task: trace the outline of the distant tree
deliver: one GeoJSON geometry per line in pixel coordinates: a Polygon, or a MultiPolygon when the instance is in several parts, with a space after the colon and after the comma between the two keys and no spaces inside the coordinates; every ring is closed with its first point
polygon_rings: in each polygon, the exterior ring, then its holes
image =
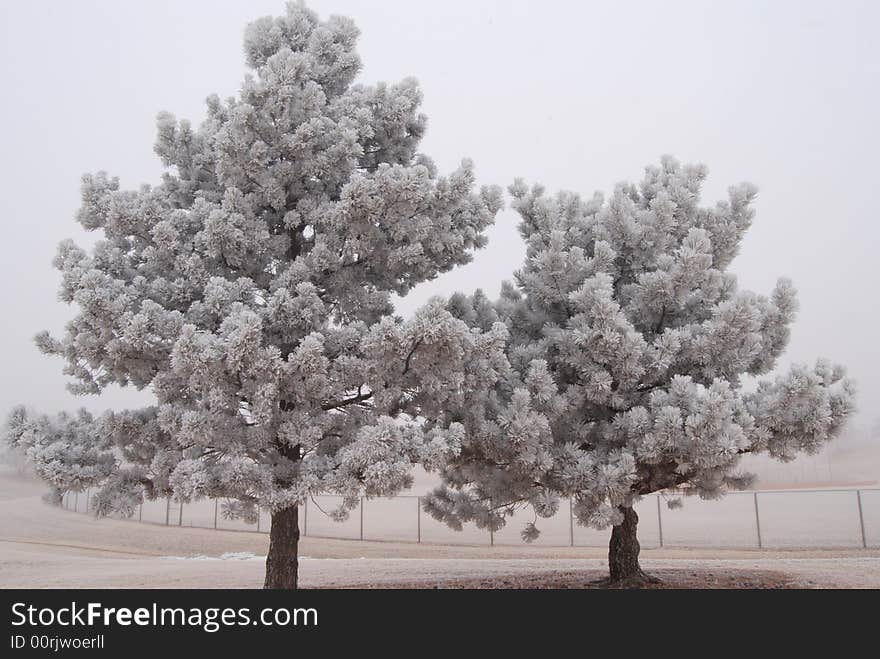
{"type": "Polygon", "coordinates": [[[354,47],[359,32],[347,17],[323,21],[301,4],[289,4],[283,16],[261,18],[246,27],[244,49],[250,69],[237,98],[207,100],[207,119],[196,129],[166,113],[159,115],[155,151],[168,169],[160,185],[127,191],[105,173],[84,176],[79,224],[103,236],[90,251],[64,240],[54,263],[62,275],[61,298],[79,309],[60,339],[41,333],[36,342],[45,353],[64,357],[75,394],[99,394],[110,383],[151,390],[158,402],[147,409],[90,416],[33,417],[15,409],[6,430],[9,441],[25,449],[56,493],[98,486],[93,503],[98,513],[129,512],[145,497],[173,496],[182,502],[209,496],[231,498],[225,514],[254,520],[260,507],[272,511],[265,587],[297,587],[298,505],[315,492],[343,495],[342,517],[362,496],[390,495],[409,485],[412,462],[434,465],[461,440],[460,426],[426,432],[408,412],[434,406],[460,391],[462,363],[480,361],[492,345],[501,350],[503,326],[476,333],[434,300],[407,323],[392,317],[391,297],[470,260],[470,252],[486,244],[484,232],[501,206],[501,190],[487,187],[476,193],[471,163],[442,178],[429,158],[416,151],[427,126],[416,81],[368,86],[353,84],[361,64],[354,47]]]}
{"type": "Polygon", "coordinates": [[[461,422],[466,430],[460,454],[450,459],[443,472],[444,485],[430,496],[425,507],[437,518],[457,527],[468,520],[497,530],[518,507],[531,506],[536,516],[521,534],[528,541],[538,537],[537,517],[550,517],[558,510],[560,497],[573,497],[577,522],[600,529],[612,526],[609,553],[610,583],[636,586],[651,579],[640,569],[635,501],[659,490],[718,498],[729,488],[745,488],[752,478],[737,471],[743,453],[764,453],[789,461],[799,452],[814,453],[838,433],[853,408],[853,387],[840,369],[820,360],[814,368],[794,366],[788,373],[753,385],[748,377],[770,373],[787,343],[797,307],[793,285],[783,278],[769,297],[739,290],[729,267],[754,216],[755,187],[745,184],[729,189],[729,200],[708,208],[698,205],[706,169],[665,158],[659,167],[649,167],[640,185],[620,184],[607,201],[599,194],[588,200],[567,192],[548,198],[540,186],[529,188],[519,180],[510,189],[529,251],[514,285],[505,284],[500,301],[492,304],[481,294],[449,300],[452,313],[472,326],[487,330],[500,319],[507,325],[511,336],[499,382],[489,390],[473,389],[465,402],[432,420],[438,427],[461,422]]]}

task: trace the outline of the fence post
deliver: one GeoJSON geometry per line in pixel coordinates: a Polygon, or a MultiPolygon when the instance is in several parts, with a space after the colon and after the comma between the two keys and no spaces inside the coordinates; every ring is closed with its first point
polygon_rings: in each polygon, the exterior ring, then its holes
{"type": "Polygon", "coordinates": [[[258,512],[256,524],[256,532],[259,533],[260,531],[260,518],[261,512],[259,508],[258,507],[258,512]]]}
{"type": "Polygon", "coordinates": [[[139,505],[138,520],[139,523],[142,522],[142,513],[143,503],[142,501],[139,505]]]}
{"type": "Polygon", "coordinates": [[[661,510],[662,508],[661,503],[660,496],[658,493],[657,497],[657,511],[658,519],[659,541],[659,545],[662,549],[664,545],[663,535],[662,522],[662,515],[661,510]]]}
{"type": "Polygon", "coordinates": [[[421,497],[417,497],[417,543],[421,543],[421,497]]]}
{"type": "MultiPolygon", "coordinates": [[[[490,526],[489,530],[490,536],[490,546],[494,546],[494,529],[490,518],[490,526]]],[[[490,509],[494,508],[493,507],[493,503],[490,498],[490,509]]]]}
{"type": "Polygon", "coordinates": [[[360,497],[360,540],[363,541],[364,539],[364,497],[360,497]]]}
{"type": "Polygon", "coordinates": [[[78,512],[78,490],[75,494],[74,511],[77,512],[78,512]]]}
{"type": "Polygon", "coordinates": [[[218,526],[218,515],[219,499],[215,499],[214,522],[213,520],[214,526],[212,527],[216,530],[218,526]]]}
{"type": "Polygon", "coordinates": [[[857,496],[858,509],[862,542],[863,548],[867,548],[865,528],[863,514],[863,510],[860,490],[856,490],[857,496]]]}
{"type": "Polygon", "coordinates": [[[570,546],[574,548],[574,536],[573,513],[573,498],[569,498],[569,503],[570,541],[570,546]]]}
{"type": "Polygon", "coordinates": [[[85,512],[88,513],[89,509],[90,492],[90,488],[87,488],[86,492],[85,503],[85,512]]]}
{"type": "Polygon", "coordinates": [[[165,525],[167,526],[169,525],[170,515],[170,508],[171,498],[167,496],[166,501],[166,512],[165,525]]]}
{"type": "Polygon", "coordinates": [[[178,526],[182,526],[182,519],[183,507],[184,505],[182,501],[181,501],[179,505],[179,511],[178,526]]]}
{"type": "Polygon", "coordinates": [[[304,504],[304,516],[303,535],[306,536],[307,534],[308,510],[308,503],[309,497],[306,497],[304,504]]]}
{"type": "Polygon", "coordinates": [[[756,522],[757,539],[758,543],[758,548],[763,548],[760,522],[758,500],[758,492],[753,492],[754,505],[756,522]]]}

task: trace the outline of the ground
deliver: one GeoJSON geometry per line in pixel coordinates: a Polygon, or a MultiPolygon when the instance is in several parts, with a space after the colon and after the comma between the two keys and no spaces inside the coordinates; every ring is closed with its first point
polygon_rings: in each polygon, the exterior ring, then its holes
{"type": "MultiPolygon", "coordinates": [[[[268,538],[265,534],[161,526],[111,519],[99,519],[53,507],[41,502],[42,484],[0,471],[0,588],[255,588],[261,586],[268,538]]],[[[583,548],[456,546],[321,539],[308,537],[301,541],[301,586],[330,588],[377,587],[583,588],[607,573],[603,549],[583,548]]],[[[643,551],[643,568],[663,579],[667,587],[744,588],[880,588],[880,550],[792,551],[650,549],[643,551]]]]}

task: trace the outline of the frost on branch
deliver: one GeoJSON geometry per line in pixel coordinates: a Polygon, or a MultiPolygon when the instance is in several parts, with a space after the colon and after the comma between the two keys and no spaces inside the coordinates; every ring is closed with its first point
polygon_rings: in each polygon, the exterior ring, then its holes
{"type": "Polygon", "coordinates": [[[117,460],[104,438],[96,433],[94,419],[87,411],[81,410],[75,415],[62,414],[52,417],[45,415],[33,416],[23,407],[17,407],[9,414],[4,430],[4,439],[7,444],[23,452],[39,477],[51,486],[50,502],[59,503],[66,492],[82,492],[101,483],[113,473],[117,466],[117,460]]]}
{"type": "MultiPolygon", "coordinates": [[[[754,216],[755,187],[747,184],[731,187],[727,199],[709,207],[700,205],[700,190],[707,172],[703,166],[683,165],[668,157],[648,168],[640,184],[621,183],[608,198],[598,193],[587,200],[567,191],[551,196],[518,180],[510,189],[528,251],[526,261],[495,303],[481,293],[454,296],[447,305],[454,317],[483,332],[500,321],[509,334],[502,357],[491,363],[496,380],[489,380],[427,416],[439,428],[456,422],[465,426],[461,448],[442,470],[444,485],[427,500],[426,510],[457,529],[464,522],[495,528],[516,508],[529,507],[539,516],[549,513],[548,496],[571,497],[577,522],[599,528],[623,523],[623,511],[643,495],[666,490],[711,498],[752,483],[749,475],[738,471],[744,453],[764,452],[782,460],[818,450],[838,433],[853,408],[854,389],[841,370],[821,360],[814,369],[802,365],[748,389],[742,377],[768,375],[786,346],[797,308],[794,286],[783,278],[768,296],[740,290],[729,267],[754,216]]],[[[525,540],[535,539],[538,522],[523,530],[525,540]]]]}
{"type": "Polygon", "coordinates": [[[110,383],[154,392],[156,406],[143,410],[109,413],[103,417],[14,418],[9,431],[14,443],[26,444],[42,476],[60,490],[99,486],[98,511],[128,511],[144,497],[173,496],[182,502],[209,496],[229,499],[223,514],[253,520],[259,507],[277,511],[296,505],[314,493],[339,493],[348,503],[360,497],[392,494],[408,485],[413,461],[437,468],[465,442],[463,425],[423,426],[418,414],[464,398],[487,382],[502,365],[506,327],[472,328],[435,300],[408,323],[392,317],[391,297],[468,261],[502,205],[499,188],[478,188],[471,161],[444,175],[418,148],[426,126],[417,82],[355,84],[361,64],[355,49],[358,31],[348,18],[322,19],[301,4],[290,3],[283,16],[258,19],[245,30],[245,54],[250,69],[236,99],[208,98],[206,119],[198,126],[167,113],[159,114],[155,151],[167,169],[159,184],[125,191],[117,179],[103,172],[83,176],[78,223],[98,236],[92,250],[62,241],[54,263],[62,278],[60,296],[77,311],[62,336],[38,335],[39,349],[63,359],[72,392],[98,394],[110,383]]]}

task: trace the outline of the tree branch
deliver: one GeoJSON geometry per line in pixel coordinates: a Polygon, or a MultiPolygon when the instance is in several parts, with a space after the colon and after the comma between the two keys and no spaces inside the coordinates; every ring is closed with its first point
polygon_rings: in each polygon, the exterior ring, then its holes
{"type": "Polygon", "coordinates": [[[663,328],[663,325],[666,319],[667,311],[666,305],[664,305],[662,309],[660,317],[657,323],[653,329],[653,333],[658,336],[663,328]]]}
{"type": "Polygon", "coordinates": [[[410,363],[411,359],[418,348],[423,343],[423,339],[419,338],[421,339],[416,340],[408,354],[405,359],[404,368],[401,375],[406,375],[410,368],[410,363]]]}
{"type": "Polygon", "coordinates": [[[368,400],[373,397],[373,391],[365,394],[359,394],[350,398],[344,399],[337,401],[330,401],[321,405],[322,410],[327,411],[346,407],[350,405],[357,404],[368,400]]]}
{"type": "Polygon", "coordinates": [[[640,393],[645,393],[649,392],[666,385],[668,382],[663,381],[650,384],[639,385],[635,390],[640,393]]]}

